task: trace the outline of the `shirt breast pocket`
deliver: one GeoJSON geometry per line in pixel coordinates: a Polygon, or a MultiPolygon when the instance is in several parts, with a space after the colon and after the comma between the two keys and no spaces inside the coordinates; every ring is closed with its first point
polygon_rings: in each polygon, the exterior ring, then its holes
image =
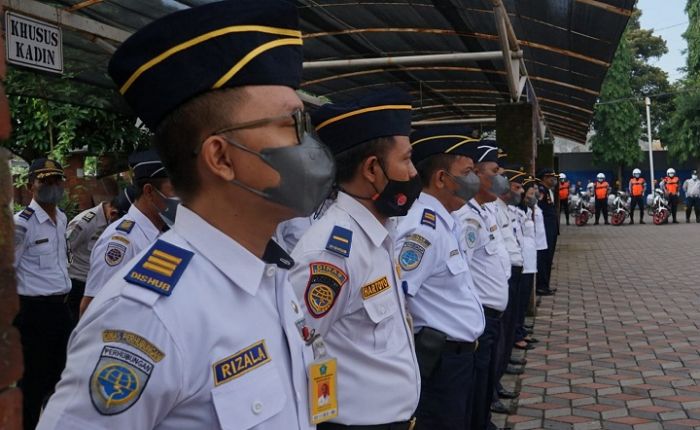
{"type": "Polygon", "coordinates": [[[39,267],[43,269],[50,268],[55,265],[56,260],[53,254],[54,248],[53,244],[47,239],[39,239],[39,240],[30,245],[27,249],[27,255],[31,257],[33,261],[35,261],[39,267]],[[40,242],[42,243],[35,243],[40,242]]]}
{"type": "Polygon", "coordinates": [[[398,334],[393,332],[397,326],[396,319],[401,317],[398,315],[399,307],[396,301],[395,293],[393,288],[375,297],[370,298],[363,301],[363,306],[373,325],[373,344],[375,352],[382,352],[394,346],[398,340],[397,338],[398,334]]]}
{"type": "Polygon", "coordinates": [[[253,428],[281,412],[287,400],[286,396],[280,383],[281,377],[274,364],[270,363],[252,371],[248,374],[241,376],[240,380],[228,382],[212,390],[212,397],[218,419],[223,430],[247,430],[253,428]]]}
{"type": "Polygon", "coordinates": [[[447,262],[447,266],[449,271],[451,275],[457,275],[466,271],[467,269],[465,260],[460,256],[462,255],[459,255],[448,258],[447,262]]]}
{"type": "Polygon", "coordinates": [[[486,252],[490,255],[494,255],[498,254],[498,247],[496,241],[492,239],[490,239],[486,245],[485,248],[486,252]]]}

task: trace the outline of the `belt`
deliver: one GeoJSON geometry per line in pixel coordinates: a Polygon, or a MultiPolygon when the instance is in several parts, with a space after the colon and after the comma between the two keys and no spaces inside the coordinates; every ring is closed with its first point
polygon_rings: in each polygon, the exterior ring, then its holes
{"type": "Polygon", "coordinates": [[[21,295],[19,296],[20,302],[31,303],[43,303],[62,304],[66,304],[68,295],[66,294],[58,294],[60,295],[38,296],[27,296],[21,295]]]}
{"type": "Polygon", "coordinates": [[[443,351],[447,351],[455,353],[469,352],[473,352],[477,350],[478,346],[478,340],[473,342],[451,341],[447,340],[443,348],[443,351]]]}
{"type": "Polygon", "coordinates": [[[490,308],[483,306],[484,315],[490,318],[494,318],[498,319],[502,317],[503,313],[503,312],[490,308]]]}
{"type": "Polygon", "coordinates": [[[345,425],[336,423],[328,422],[317,425],[318,430],[413,430],[416,424],[416,418],[414,417],[408,421],[389,423],[390,424],[368,425],[345,425]]]}

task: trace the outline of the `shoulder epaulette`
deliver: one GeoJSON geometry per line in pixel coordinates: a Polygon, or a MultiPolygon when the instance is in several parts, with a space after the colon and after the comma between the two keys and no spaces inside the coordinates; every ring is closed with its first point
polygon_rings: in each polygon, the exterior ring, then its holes
{"type": "Polygon", "coordinates": [[[88,223],[94,219],[96,215],[94,212],[90,211],[91,212],[86,213],[82,218],[83,221],[88,222],[88,223]]]}
{"type": "Polygon", "coordinates": [[[149,289],[161,295],[170,296],[174,288],[194,254],[190,251],[181,248],[162,240],[158,240],[127,274],[124,278],[127,282],[149,289]]]}
{"type": "Polygon", "coordinates": [[[421,224],[426,225],[434,229],[436,228],[436,213],[432,210],[426,208],[423,212],[421,219],[421,224]]]}
{"type": "Polygon", "coordinates": [[[124,220],[120,222],[120,223],[116,228],[116,230],[129,234],[133,228],[135,224],[135,222],[131,220],[124,220]]]}
{"type": "Polygon", "coordinates": [[[35,212],[35,210],[30,207],[25,207],[23,211],[19,214],[20,218],[22,218],[26,220],[28,220],[32,217],[35,212]]]}
{"type": "Polygon", "coordinates": [[[350,253],[353,232],[345,228],[338,226],[334,226],[330,236],[326,245],[326,249],[339,255],[345,257],[349,257],[350,253]]]}

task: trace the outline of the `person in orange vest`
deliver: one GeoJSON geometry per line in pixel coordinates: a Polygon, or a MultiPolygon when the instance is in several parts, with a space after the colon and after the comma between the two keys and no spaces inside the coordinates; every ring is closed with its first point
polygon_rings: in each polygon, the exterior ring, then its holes
{"type": "Polygon", "coordinates": [[[639,211],[640,215],[639,220],[639,224],[645,224],[643,219],[644,215],[644,196],[646,193],[646,181],[641,175],[641,171],[638,167],[633,170],[633,176],[629,182],[628,189],[631,197],[630,220],[630,224],[634,224],[634,211],[636,207],[639,207],[639,211]]]}
{"type": "Polygon", "coordinates": [[[559,189],[560,211],[560,215],[563,210],[566,218],[566,225],[569,225],[569,201],[570,187],[570,183],[567,179],[565,173],[560,173],[559,178],[559,189]]]}
{"type": "Polygon", "coordinates": [[[599,225],[599,219],[602,212],[603,215],[605,225],[609,224],[608,219],[608,203],[607,198],[610,191],[610,185],[605,179],[605,175],[602,173],[598,173],[597,177],[597,181],[594,186],[595,202],[595,225],[599,225]]]}
{"type": "Polygon", "coordinates": [[[676,170],[670,167],[667,171],[667,176],[662,179],[661,188],[669,202],[673,223],[678,223],[677,218],[677,209],[679,200],[680,188],[680,178],[676,176],[676,170]]]}

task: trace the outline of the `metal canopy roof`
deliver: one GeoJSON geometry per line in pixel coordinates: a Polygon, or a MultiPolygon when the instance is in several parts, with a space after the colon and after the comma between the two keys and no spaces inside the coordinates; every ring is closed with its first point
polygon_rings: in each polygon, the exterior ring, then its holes
{"type": "MultiPolygon", "coordinates": [[[[415,119],[449,121],[470,119],[487,122],[495,116],[495,105],[528,97],[538,107],[541,119],[552,133],[579,142],[585,142],[593,109],[604,77],[636,0],[393,0],[331,0],[327,1],[299,0],[299,7],[304,37],[305,70],[302,90],[334,100],[342,100],[383,85],[392,84],[402,86],[415,96],[415,119]]],[[[113,49],[132,32],[167,13],[210,2],[206,0],[61,0],[55,2],[29,0],[0,0],[5,7],[39,17],[54,9],[55,18],[64,28],[64,52],[67,71],[81,82],[110,89],[114,86],[106,75],[106,66],[113,49]]]]}

